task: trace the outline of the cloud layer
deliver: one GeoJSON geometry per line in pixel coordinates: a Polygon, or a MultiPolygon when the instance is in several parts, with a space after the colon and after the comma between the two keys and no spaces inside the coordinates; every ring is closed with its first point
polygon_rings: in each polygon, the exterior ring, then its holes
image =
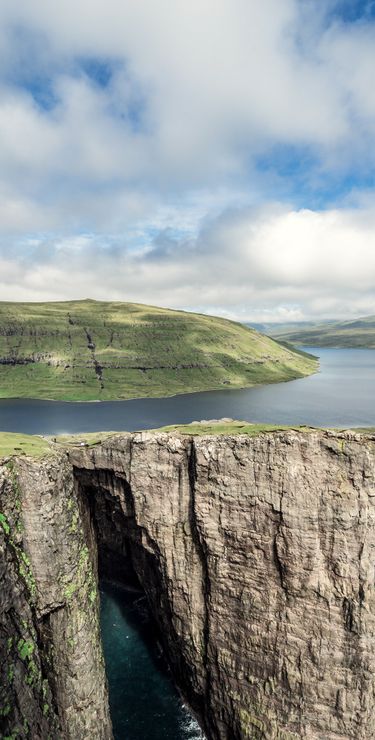
{"type": "Polygon", "coordinates": [[[372,176],[375,159],[375,90],[372,80],[375,58],[375,26],[368,6],[348,17],[340,3],[329,0],[320,11],[308,0],[193,0],[189,2],[97,0],[67,0],[62,4],[34,0],[21,4],[3,0],[0,9],[0,298],[8,299],[86,296],[137,300],[228,313],[235,316],[330,316],[375,311],[375,300],[372,288],[375,211],[372,176]]]}
{"type": "Polygon", "coordinates": [[[90,297],[94,296],[98,299],[140,301],[152,304],[203,310],[245,320],[297,320],[309,317],[346,316],[375,312],[374,284],[375,266],[374,234],[375,214],[374,209],[345,211],[331,210],[320,214],[310,210],[293,211],[278,203],[258,208],[227,212],[204,226],[195,238],[177,238],[167,228],[145,246],[136,248],[117,237],[110,238],[91,234],[52,240],[48,238],[31,240],[18,246],[14,243],[3,250],[3,257],[0,263],[0,289],[3,299],[44,300],[90,297]]]}

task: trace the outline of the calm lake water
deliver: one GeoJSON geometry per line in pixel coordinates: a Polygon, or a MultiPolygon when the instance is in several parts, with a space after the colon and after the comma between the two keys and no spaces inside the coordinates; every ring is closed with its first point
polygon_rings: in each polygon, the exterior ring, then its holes
{"type": "Polygon", "coordinates": [[[266,422],[280,424],[323,426],[375,426],[375,350],[366,350],[304,348],[320,357],[320,371],[315,375],[286,383],[255,387],[248,389],[215,391],[181,395],[162,399],[138,399],[127,401],[92,403],[72,403],[17,399],[0,400],[0,430],[38,434],[76,433],[102,430],[127,431],[139,430],[177,423],[187,423],[194,420],[228,417],[257,422],[266,422]]]}
{"type": "Polygon", "coordinates": [[[198,725],[185,708],[172,683],[162,659],[155,637],[154,628],[145,605],[145,599],[141,594],[123,590],[109,584],[101,584],[101,618],[102,636],[110,694],[110,706],[115,740],[205,740],[198,725]]]}

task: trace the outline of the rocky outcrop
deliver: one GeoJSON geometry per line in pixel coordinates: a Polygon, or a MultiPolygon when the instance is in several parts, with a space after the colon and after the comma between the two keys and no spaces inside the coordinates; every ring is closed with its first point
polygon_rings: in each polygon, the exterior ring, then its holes
{"type": "MultiPolygon", "coordinates": [[[[51,462],[20,464],[25,530],[21,538],[35,578],[36,597],[30,601],[19,591],[31,589],[26,580],[9,571],[8,606],[0,619],[2,636],[8,611],[22,612],[27,602],[41,657],[41,670],[49,688],[54,715],[65,737],[85,737],[71,730],[75,718],[64,703],[73,673],[83,665],[88,684],[95,677],[91,688],[75,685],[74,698],[80,702],[79,691],[88,691],[81,704],[81,721],[96,710],[96,730],[91,726],[86,737],[107,737],[109,731],[101,656],[98,642],[95,579],[96,546],[103,574],[121,580],[134,570],[146,594],[156,620],[176,682],[201,721],[209,740],[238,740],[243,738],[337,740],[375,738],[375,618],[374,575],[375,543],[375,440],[351,433],[289,431],[255,436],[191,437],[167,434],[117,435],[92,448],[75,448],[51,462]],[[68,659],[66,650],[57,650],[59,663],[45,668],[45,645],[57,644],[79,612],[78,602],[86,607],[81,629],[75,633],[80,650],[68,659]],[[45,615],[60,615],[52,636],[39,627],[45,615]],[[88,552],[85,576],[80,580],[80,551],[88,552]],[[72,499],[75,516],[66,513],[72,499]],[[62,677],[58,686],[53,682],[57,672],[62,677]],[[75,493],[71,483],[73,470],[75,493]]],[[[3,473],[2,504],[9,499],[9,471],[3,473]]],[[[17,559],[8,544],[4,553],[15,566],[17,559]]],[[[37,691],[26,700],[41,707],[37,691]]],[[[17,722],[26,715],[17,703],[17,722]]],[[[18,683],[15,692],[19,700],[21,687],[18,683]]]]}
{"type": "Polygon", "coordinates": [[[200,717],[209,738],[375,738],[374,671],[374,635],[375,623],[374,580],[375,535],[374,442],[354,435],[288,432],[251,438],[243,436],[190,438],[143,434],[114,439],[93,450],[73,451],[70,456],[82,488],[94,503],[94,517],[108,567],[118,568],[118,555],[130,557],[160,626],[175,678],[200,717]]]}
{"type": "Polygon", "coordinates": [[[84,740],[91,738],[106,740],[112,737],[99,627],[99,610],[96,567],[96,548],[89,517],[77,495],[70,464],[63,453],[37,461],[26,459],[8,460],[0,469],[0,652],[1,656],[0,679],[0,736],[15,740],[20,738],[84,740]]]}

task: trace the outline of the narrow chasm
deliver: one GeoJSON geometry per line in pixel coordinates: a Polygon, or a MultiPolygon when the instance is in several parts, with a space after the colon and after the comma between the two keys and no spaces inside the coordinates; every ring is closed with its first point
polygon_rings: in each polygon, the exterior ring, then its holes
{"type": "Polygon", "coordinates": [[[198,724],[176,689],[164,650],[162,631],[151,612],[147,591],[157,593],[159,580],[158,561],[152,543],[145,541],[145,533],[137,526],[134,515],[131,488],[125,479],[113,479],[113,471],[97,471],[75,470],[75,476],[82,502],[90,515],[97,542],[99,583],[101,604],[101,630],[107,677],[114,740],[181,740],[204,740],[204,736],[198,724]]]}

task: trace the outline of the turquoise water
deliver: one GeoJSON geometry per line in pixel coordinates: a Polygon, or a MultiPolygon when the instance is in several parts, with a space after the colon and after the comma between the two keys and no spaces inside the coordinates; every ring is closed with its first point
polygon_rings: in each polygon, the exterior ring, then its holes
{"type": "Polygon", "coordinates": [[[169,676],[158,646],[157,637],[142,594],[124,590],[109,584],[101,584],[101,618],[102,636],[109,690],[111,714],[115,740],[204,740],[198,725],[184,706],[169,676]]]}

